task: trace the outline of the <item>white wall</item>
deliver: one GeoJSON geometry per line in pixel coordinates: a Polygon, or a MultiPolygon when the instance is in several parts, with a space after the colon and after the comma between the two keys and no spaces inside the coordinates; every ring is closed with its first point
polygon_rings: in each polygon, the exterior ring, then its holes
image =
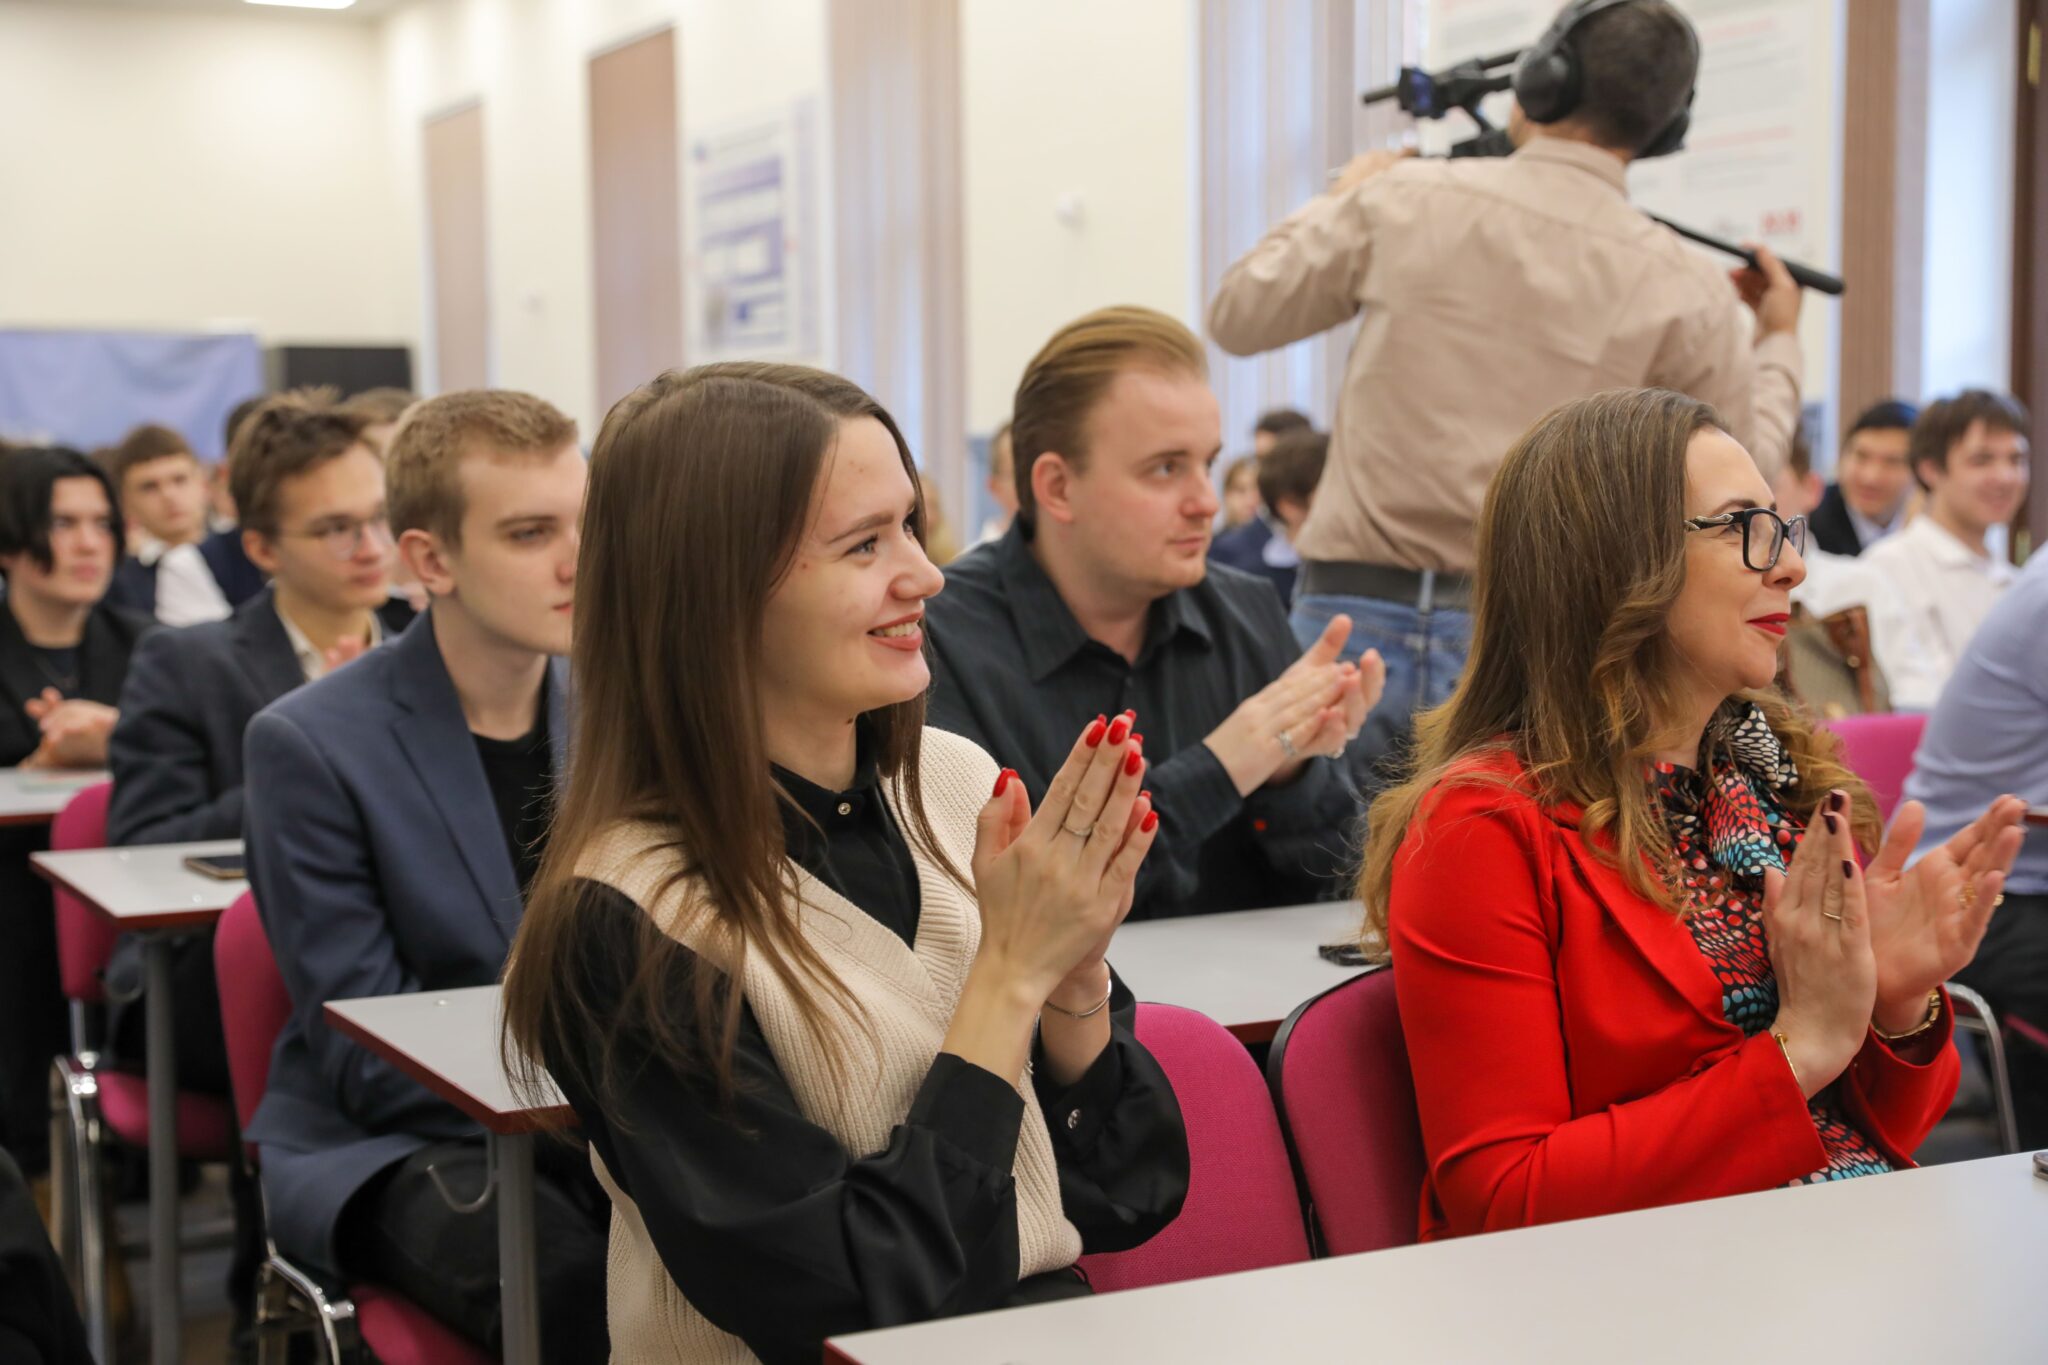
{"type": "Polygon", "coordinates": [[[1970,386],[2009,387],[2012,308],[2017,13],[2015,0],[1938,0],[1931,7],[1922,396],[1930,397],[1970,386]]]}
{"type": "MultiPolygon", "coordinates": [[[[825,65],[824,0],[462,0],[424,0],[392,15],[382,25],[386,79],[385,142],[408,235],[407,307],[424,333],[424,225],[421,206],[421,124],[454,104],[481,99],[484,113],[493,383],[539,393],[577,417],[588,440],[597,430],[590,233],[587,79],[591,55],[667,24],[677,29],[678,95],[685,157],[690,137],[717,125],[774,111],[796,98],[822,95],[825,65]]],[[[830,240],[822,243],[823,297],[830,300],[830,240]]],[[[819,334],[831,336],[829,316],[819,334]]]]}
{"type": "Polygon", "coordinates": [[[1148,304],[1200,327],[1195,278],[1197,24],[1192,0],[963,0],[962,40],[970,429],[985,433],[1007,414],[1022,367],[1057,327],[1094,307],[1117,303],[1148,304]],[[1079,216],[1062,222],[1057,210],[1069,195],[1079,216]]]}
{"type": "Polygon", "coordinates": [[[254,330],[267,341],[392,342],[410,337],[415,321],[401,277],[405,255],[379,122],[380,52],[374,28],[271,11],[167,12],[89,4],[36,5],[0,0],[0,280],[0,326],[201,330],[217,325],[254,330]]]}

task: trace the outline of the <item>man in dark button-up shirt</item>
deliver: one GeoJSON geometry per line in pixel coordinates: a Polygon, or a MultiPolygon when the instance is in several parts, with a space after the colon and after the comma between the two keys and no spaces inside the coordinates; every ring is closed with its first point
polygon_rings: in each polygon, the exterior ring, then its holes
{"type": "Polygon", "coordinates": [[[1089,315],[1059,332],[1025,371],[1012,428],[1021,509],[1008,534],[949,566],[945,591],[926,605],[934,678],[930,723],[972,738],[1022,777],[1036,802],[1090,718],[1132,710],[1151,767],[1145,781],[1162,816],[1159,838],[1138,877],[1134,919],[1269,906],[1322,898],[1340,890],[1355,846],[1356,796],[1338,760],[1378,694],[1383,671],[1372,654],[1357,669],[1336,662],[1350,624],[1341,618],[1304,654],[1295,641],[1279,599],[1267,583],[1204,558],[1217,502],[1209,470],[1220,444],[1220,420],[1200,344],[1180,323],[1148,310],[1118,307],[1089,315]]]}

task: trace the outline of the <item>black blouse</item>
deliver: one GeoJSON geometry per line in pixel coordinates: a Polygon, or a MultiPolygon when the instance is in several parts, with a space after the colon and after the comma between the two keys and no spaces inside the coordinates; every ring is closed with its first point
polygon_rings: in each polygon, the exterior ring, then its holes
{"type": "MultiPolygon", "coordinates": [[[[663,1263],[683,1295],[715,1325],[738,1336],[765,1362],[815,1362],[831,1335],[1087,1293],[1080,1271],[1070,1269],[1020,1280],[1013,1165],[1024,1102],[1003,1078],[951,1054],[939,1054],[887,1148],[856,1159],[828,1131],[805,1118],[751,1009],[744,1007],[734,1058],[735,1094],[728,1108],[709,1075],[673,1063],[627,1032],[614,1039],[619,1090],[600,1101],[565,1080],[564,1092],[612,1176],[636,1204],[663,1263]]],[[[1185,1130],[1169,1080],[1133,1035],[1135,1002],[1120,980],[1113,983],[1111,1042],[1086,1074],[1069,1087],[1054,1086],[1035,1044],[1033,1077],[1058,1164],[1063,1211],[1091,1252],[1127,1249],[1145,1241],[1177,1216],[1189,1180],[1185,1130]]],[[[881,794],[871,756],[864,753],[852,788],[832,793],[778,768],[775,776],[799,807],[784,818],[789,853],[808,873],[911,943],[920,912],[916,867],[881,794]]],[[[582,886],[586,985],[593,999],[618,999],[634,963],[643,911],[617,890],[589,881],[582,886]]],[[[685,951],[664,987],[673,1019],[692,1019],[691,979],[698,960],[685,951]]],[[[557,1076],[591,1075],[591,1067],[555,1067],[557,1076]]]]}

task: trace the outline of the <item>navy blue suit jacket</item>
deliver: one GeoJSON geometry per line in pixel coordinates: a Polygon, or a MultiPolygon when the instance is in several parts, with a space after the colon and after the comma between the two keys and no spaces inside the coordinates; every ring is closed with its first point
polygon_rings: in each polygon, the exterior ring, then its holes
{"type": "Polygon", "coordinates": [[[1251,521],[1217,535],[1212,541],[1208,556],[1212,560],[1263,578],[1272,583],[1280,595],[1283,605],[1291,608],[1297,571],[1294,566],[1276,566],[1265,561],[1264,552],[1277,533],[1262,517],[1254,517],[1251,521]]]}
{"type": "MultiPolygon", "coordinates": [[[[267,1092],[246,1135],[259,1144],[271,1231],[285,1253],[335,1273],[334,1230],[347,1199],[377,1172],[430,1142],[479,1134],[474,1123],[391,1065],[327,1027],[322,1006],[329,1000],[484,985],[498,980],[524,907],[510,850],[473,740],[439,650],[430,611],[399,639],[277,702],[256,716],[245,735],[246,823],[251,883],[294,1009],[274,1051],[267,1092]]],[[[568,730],[568,667],[552,661],[547,686],[549,733],[560,773],[568,730]]]]}
{"type": "MultiPolygon", "coordinates": [[[[243,549],[240,529],[231,529],[212,533],[198,544],[199,550],[230,608],[238,608],[264,590],[268,580],[243,549]]],[[[129,555],[117,565],[106,600],[115,605],[155,617],[157,568],[129,555]]]]}

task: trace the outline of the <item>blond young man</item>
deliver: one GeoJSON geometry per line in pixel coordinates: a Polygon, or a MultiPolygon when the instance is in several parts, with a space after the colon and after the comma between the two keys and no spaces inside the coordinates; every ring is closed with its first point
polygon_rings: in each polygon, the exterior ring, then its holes
{"type": "Polygon", "coordinates": [[[1147,308],[1100,309],[1059,330],[1027,367],[1016,394],[1012,430],[1019,512],[1008,534],[949,566],[947,588],[927,606],[934,681],[930,723],[971,738],[1017,771],[1036,800],[1059,768],[1078,725],[1131,710],[1143,735],[1162,828],[1137,882],[1134,918],[1267,906],[1314,899],[1335,885],[1357,797],[1338,762],[1378,695],[1382,677],[1378,656],[1340,665],[1349,620],[1335,621],[1305,653],[1293,640],[1280,598],[1264,582],[1206,559],[1218,499],[1210,472],[1221,443],[1220,417],[1201,342],[1181,323],[1147,308]]]}
{"type": "MultiPolygon", "coordinates": [[[[321,1008],[327,1000],[484,984],[499,979],[540,856],[567,733],[569,644],[585,473],[573,423],[539,398],[505,391],[470,391],[424,401],[401,422],[389,455],[391,520],[405,562],[432,598],[428,611],[400,640],[272,706],[251,724],[246,745],[251,792],[247,832],[252,884],[295,1008],[276,1053],[268,1092],[249,1133],[260,1145],[273,1235],[286,1253],[333,1272],[394,1285],[458,1332],[496,1351],[500,1322],[496,1270],[497,1205],[469,1214],[452,1209],[439,1187],[475,1190],[488,1178],[481,1132],[457,1111],[327,1027],[321,1008]]],[[[603,1271],[608,1204],[584,1161],[564,1147],[543,1152],[538,1197],[542,1355],[549,1360],[602,1360],[607,1355],[603,1271]]]]}

